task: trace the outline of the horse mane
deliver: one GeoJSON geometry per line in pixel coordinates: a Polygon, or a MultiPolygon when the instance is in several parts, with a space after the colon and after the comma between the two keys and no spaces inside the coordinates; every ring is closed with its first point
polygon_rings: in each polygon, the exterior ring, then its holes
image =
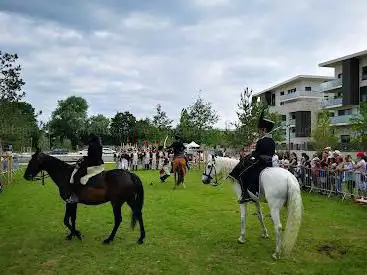
{"type": "Polygon", "coordinates": [[[44,163],[46,163],[52,167],[57,167],[60,169],[69,169],[76,164],[70,164],[57,158],[47,154],[42,153],[43,164],[44,163]]]}
{"type": "Polygon", "coordinates": [[[222,157],[216,156],[215,159],[216,164],[217,172],[221,172],[219,171],[224,169],[225,173],[229,174],[239,162],[239,160],[237,159],[226,157],[222,157]]]}

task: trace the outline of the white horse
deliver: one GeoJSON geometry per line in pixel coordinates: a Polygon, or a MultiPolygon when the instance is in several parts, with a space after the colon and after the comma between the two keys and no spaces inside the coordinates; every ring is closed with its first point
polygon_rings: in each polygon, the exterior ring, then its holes
{"type": "MultiPolygon", "coordinates": [[[[260,187],[260,196],[264,195],[268,203],[275,229],[276,239],[276,248],[273,254],[273,259],[279,259],[282,252],[285,256],[290,255],[296,241],[302,218],[303,210],[303,206],[299,184],[294,175],[287,170],[279,167],[270,167],[265,169],[261,172],[259,181],[260,187]],[[288,213],[287,222],[282,247],[282,240],[281,235],[282,225],[280,219],[280,210],[287,201],[288,213]]],[[[218,157],[209,156],[209,160],[205,168],[202,178],[203,184],[210,184],[212,179],[217,179],[217,174],[222,173],[224,174],[223,178],[227,178],[228,175],[239,162],[239,160],[225,157],[218,157]]],[[[259,201],[255,195],[249,192],[250,196],[256,201],[257,214],[262,230],[262,237],[269,238],[264,222],[259,201]]],[[[246,214],[246,204],[240,204],[241,216],[241,229],[240,236],[238,240],[241,244],[245,242],[246,214]]],[[[233,183],[233,189],[239,200],[241,197],[241,187],[238,181],[229,176],[233,183]]]]}

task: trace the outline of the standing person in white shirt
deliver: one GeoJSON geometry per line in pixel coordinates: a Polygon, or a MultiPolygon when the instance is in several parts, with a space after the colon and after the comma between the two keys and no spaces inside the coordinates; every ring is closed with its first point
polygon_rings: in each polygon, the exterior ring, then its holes
{"type": "MultiPolygon", "coordinates": [[[[358,152],[357,155],[357,159],[358,159],[357,163],[353,165],[353,167],[356,173],[356,183],[358,190],[366,191],[367,188],[366,183],[366,165],[365,156],[364,152],[358,152]]],[[[364,196],[362,196],[362,199],[364,199],[364,196]]]]}
{"type": "Polygon", "coordinates": [[[138,153],[136,149],[135,149],[132,155],[132,170],[138,170],[138,153]]]}

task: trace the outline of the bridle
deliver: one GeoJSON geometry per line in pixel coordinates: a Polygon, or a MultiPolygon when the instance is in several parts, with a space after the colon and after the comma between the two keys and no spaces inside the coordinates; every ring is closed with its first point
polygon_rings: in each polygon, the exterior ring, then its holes
{"type": "Polygon", "coordinates": [[[215,179],[214,184],[212,183],[208,183],[211,185],[215,187],[216,187],[222,184],[224,180],[228,178],[228,175],[227,177],[223,176],[218,181],[217,172],[215,165],[215,160],[213,157],[213,163],[210,168],[210,170],[208,174],[206,174],[206,167],[203,173],[203,176],[205,176],[209,178],[210,180],[215,179]],[[211,176],[213,169],[214,171],[214,178],[211,176]]]}
{"type": "Polygon", "coordinates": [[[42,185],[45,185],[45,178],[47,178],[50,176],[44,172],[46,171],[44,171],[42,169],[41,174],[42,175],[38,176],[32,177],[32,181],[37,181],[41,180],[42,181],[42,185]]]}

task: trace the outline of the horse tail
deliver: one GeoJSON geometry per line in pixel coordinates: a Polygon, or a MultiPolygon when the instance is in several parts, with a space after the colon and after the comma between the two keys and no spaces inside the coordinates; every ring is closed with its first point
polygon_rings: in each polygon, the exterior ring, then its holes
{"type": "Polygon", "coordinates": [[[285,256],[290,254],[295,244],[297,238],[301,223],[303,211],[303,206],[300,188],[298,181],[295,176],[292,174],[287,177],[288,193],[288,214],[286,227],[284,235],[283,250],[285,256]]]}
{"type": "Polygon", "coordinates": [[[143,184],[139,177],[131,172],[131,177],[136,189],[135,193],[135,197],[133,201],[132,213],[131,220],[131,228],[134,229],[136,225],[136,222],[141,218],[142,214],[142,210],[144,202],[144,191],[143,184]]]}

